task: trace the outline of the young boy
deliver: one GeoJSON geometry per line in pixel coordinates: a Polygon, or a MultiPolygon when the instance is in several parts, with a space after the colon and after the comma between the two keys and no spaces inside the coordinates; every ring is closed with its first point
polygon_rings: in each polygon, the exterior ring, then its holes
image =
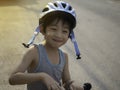
{"type": "Polygon", "coordinates": [[[84,89],[80,87],[75,85],[74,82],[71,82],[68,65],[68,54],[59,49],[59,47],[60,47],[66,43],[69,38],[71,33],[72,33],[73,29],[76,25],[76,21],[75,12],[74,10],[69,4],[62,1],[54,1],[56,2],[50,3],[43,9],[41,17],[39,20],[39,28],[40,32],[44,35],[44,42],[38,45],[35,45],[31,46],[24,56],[22,61],[18,67],[11,75],[9,79],[9,83],[12,85],[27,84],[27,90],[65,90],[63,86],[63,84],[65,85],[69,84],[69,86],[70,90],[82,90],[84,89]],[[27,73],[24,72],[27,71],[27,73]]]}

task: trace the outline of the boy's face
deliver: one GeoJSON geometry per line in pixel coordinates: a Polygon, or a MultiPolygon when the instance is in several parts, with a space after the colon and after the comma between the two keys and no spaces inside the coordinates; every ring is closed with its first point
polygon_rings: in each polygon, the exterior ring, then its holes
{"type": "Polygon", "coordinates": [[[59,48],[61,46],[67,42],[69,34],[69,30],[70,28],[68,24],[67,23],[63,23],[63,21],[61,20],[58,21],[56,20],[54,21],[49,25],[47,26],[45,31],[46,31],[44,35],[45,36],[46,44],[48,44],[52,46],[53,47],[59,48]]]}

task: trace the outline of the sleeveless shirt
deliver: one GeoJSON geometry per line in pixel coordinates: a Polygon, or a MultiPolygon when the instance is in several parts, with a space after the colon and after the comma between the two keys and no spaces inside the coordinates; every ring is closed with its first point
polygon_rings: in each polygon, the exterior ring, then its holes
{"type": "MultiPolygon", "coordinates": [[[[39,57],[39,62],[37,68],[32,72],[29,73],[38,73],[43,72],[48,74],[49,75],[60,84],[61,84],[62,75],[65,63],[65,56],[63,52],[61,51],[63,50],[58,49],[59,51],[59,63],[57,64],[52,64],[49,59],[47,55],[47,53],[45,47],[41,44],[37,45],[36,45],[38,49],[39,57]]],[[[48,90],[46,86],[45,86],[43,82],[39,81],[34,82],[29,84],[27,84],[27,90],[48,90]]]]}

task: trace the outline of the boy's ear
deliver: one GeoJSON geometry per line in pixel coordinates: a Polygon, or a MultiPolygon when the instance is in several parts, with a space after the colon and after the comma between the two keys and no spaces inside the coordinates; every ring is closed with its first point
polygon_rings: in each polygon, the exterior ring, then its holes
{"type": "Polygon", "coordinates": [[[45,34],[44,29],[42,23],[40,26],[39,24],[40,32],[41,33],[44,35],[45,34]]]}

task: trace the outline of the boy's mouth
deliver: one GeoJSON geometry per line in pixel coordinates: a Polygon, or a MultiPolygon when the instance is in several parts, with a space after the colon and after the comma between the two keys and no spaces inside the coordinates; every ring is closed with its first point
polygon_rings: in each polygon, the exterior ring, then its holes
{"type": "Polygon", "coordinates": [[[62,42],[62,40],[60,39],[52,39],[56,42],[62,42]]]}

